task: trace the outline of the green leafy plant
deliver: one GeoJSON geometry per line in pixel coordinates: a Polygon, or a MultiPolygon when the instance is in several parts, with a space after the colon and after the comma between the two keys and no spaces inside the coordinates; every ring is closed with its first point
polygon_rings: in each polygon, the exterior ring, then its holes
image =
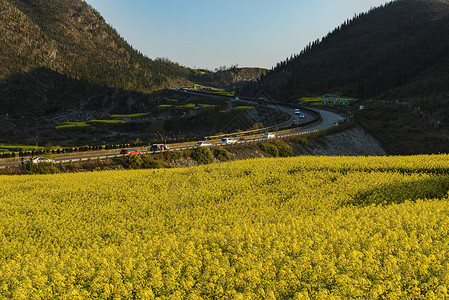
{"type": "Polygon", "coordinates": [[[263,143],[259,144],[260,149],[264,152],[274,157],[278,157],[279,155],[279,151],[276,146],[271,143],[263,143]]]}
{"type": "Polygon", "coordinates": [[[198,162],[200,164],[209,164],[213,162],[214,160],[214,156],[211,150],[207,147],[199,147],[195,149],[194,149],[191,154],[191,158],[198,162]]]}
{"type": "Polygon", "coordinates": [[[182,151],[168,151],[170,152],[165,152],[164,155],[165,159],[172,160],[177,160],[183,158],[184,155],[182,151]]]}
{"type": "Polygon", "coordinates": [[[129,155],[123,156],[118,159],[118,163],[121,165],[126,169],[142,169],[163,168],[167,168],[172,167],[162,161],[155,159],[148,157],[150,156],[144,155],[133,154],[129,155]]]}
{"type": "Polygon", "coordinates": [[[276,142],[263,143],[259,144],[260,149],[270,155],[274,157],[289,157],[294,156],[293,150],[291,146],[290,146],[284,142],[280,141],[274,141],[276,142]]]}
{"type": "Polygon", "coordinates": [[[231,158],[231,157],[229,153],[226,149],[222,148],[215,148],[214,150],[213,148],[213,153],[214,157],[220,161],[225,162],[225,161],[229,161],[231,158]]]}
{"type": "Polygon", "coordinates": [[[52,163],[42,163],[36,164],[31,162],[25,166],[24,174],[51,174],[60,173],[60,170],[52,163]]]}

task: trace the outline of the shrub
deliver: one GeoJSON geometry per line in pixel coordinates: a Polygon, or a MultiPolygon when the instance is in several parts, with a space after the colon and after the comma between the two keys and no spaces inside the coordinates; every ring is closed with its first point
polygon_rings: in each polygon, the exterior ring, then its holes
{"type": "Polygon", "coordinates": [[[118,158],[118,163],[122,165],[124,168],[129,169],[140,169],[143,163],[141,156],[136,154],[132,154],[124,156],[118,158]]]}
{"type": "Polygon", "coordinates": [[[67,173],[72,172],[76,172],[80,170],[81,168],[80,163],[65,163],[67,164],[62,164],[60,168],[61,172],[67,173]]]}
{"type": "Polygon", "coordinates": [[[160,160],[155,159],[145,155],[143,155],[142,157],[141,155],[142,163],[141,168],[149,169],[162,168],[169,168],[173,167],[169,165],[160,160]]]}
{"type": "Polygon", "coordinates": [[[60,173],[60,170],[52,163],[41,163],[37,164],[33,163],[29,163],[26,167],[24,174],[51,174],[60,173]]]}
{"type": "Polygon", "coordinates": [[[177,160],[183,158],[183,152],[181,151],[171,151],[169,152],[165,152],[164,155],[165,159],[172,160],[177,160]]]}
{"type": "Polygon", "coordinates": [[[191,154],[191,158],[198,162],[200,164],[209,164],[213,162],[214,162],[214,156],[211,150],[207,147],[199,147],[195,149],[194,149],[191,154]]]}
{"type": "Polygon", "coordinates": [[[274,157],[278,157],[279,155],[279,151],[276,146],[270,143],[263,143],[259,144],[260,149],[264,152],[274,157]]]}
{"type": "Polygon", "coordinates": [[[292,138],[292,140],[293,142],[302,146],[307,147],[308,145],[308,140],[305,138],[301,136],[296,136],[292,138]]]}
{"type": "Polygon", "coordinates": [[[276,142],[264,143],[259,144],[260,149],[266,153],[274,157],[289,157],[294,156],[293,150],[289,145],[284,142],[278,141],[274,141],[276,142]]]}
{"type": "Polygon", "coordinates": [[[279,157],[290,157],[294,156],[293,150],[291,146],[290,146],[284,142],[278,141],[274,142],[273,143],[273,144],[278,150],[279,157]]]}
{"type": "Polygon", "coordinates": [[[222,148],[215,148],[213,151],[213,153],[214,157],[220,161],[224,161],[222,162],[228,161],[232,158],[231,157],[229,153],[226,149],[222,148]]]}
{"type": "Polygon", "coordinates": [[[164,162],[148,157],[150,156],[144,155],[131,154],[129,155],[120,157],[118,160],[118,163],[127,169],[131,169],[154,168],[167,168],[172,167],[169,165],[164,163],[164,162]]]}

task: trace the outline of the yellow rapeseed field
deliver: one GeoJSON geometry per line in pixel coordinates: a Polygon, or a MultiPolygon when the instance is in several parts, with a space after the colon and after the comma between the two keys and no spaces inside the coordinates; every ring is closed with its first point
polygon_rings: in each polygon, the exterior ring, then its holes
{"type": "Polygon", "coordinates": [[[449,295],[449,155],[400,157],[308,157],[249,160],[184,169],[120,171],[30,176],[0,176],[0,299],[351,299],[446,299],[449,295]]]}

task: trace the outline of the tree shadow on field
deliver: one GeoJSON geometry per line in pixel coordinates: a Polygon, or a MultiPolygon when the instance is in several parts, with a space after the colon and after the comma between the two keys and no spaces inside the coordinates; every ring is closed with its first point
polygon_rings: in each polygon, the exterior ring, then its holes
{"type": "Polygon", "coordinates": [[[375,188],[357,193],[354,197],[343,205],[368,206],[373,204],[376,205],[381,205],[398,204],[407,201],[415,201],[419,199],[439,199],[447,196],[449,189],[449,176],[445,175],[441,175],[432,178],[426,179],[403,183],[393,183],[388,185],[375,188]]]}

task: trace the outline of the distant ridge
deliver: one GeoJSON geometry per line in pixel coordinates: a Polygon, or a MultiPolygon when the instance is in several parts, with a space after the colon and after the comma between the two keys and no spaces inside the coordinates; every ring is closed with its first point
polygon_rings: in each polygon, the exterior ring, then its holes
{"type": "Polygon", "coordinates": [[[162,88],[174,86],[181,82],[189,82],[186,78],[192,75],[193,70],[183,67],[164,59],[149,59],[134,49],[107,24],[100,14],[83,1],[79,0],[0,0],[0,96],[0,107],[3,114],[8,113],[18,115],[28,112],[23,107],[32,108],[35,113],[44,114],[48,111],[60,111],[77,105],[81,100],[105,89],[116,89],[143,92],[152,92],[162,88]]]}
{"type": "Polygon", "coordinates": [[[329,93],[339,93],[362,99],[385,96],[402,98],[437,97],[445,97],[449,95],[449,0],[398,0],[358,15],[351,20],[347,21],[323,38],[311,43],[297,55],[293,55],[288,59],[279,63],[262,78],[259,83],[246,91],[247,94],[256,93],[261,87],[280,97],[292,98],[329,93]]]}
{"type": "Polygon", "coordinates": [[[246,86],[256,81],[268,71],[264,68],[260,68],[252,67],[254,68],[247,67],[239,68],[235,66],[227,69],[217,70],[213,72],[205,70],[201,70],[201,73],[195,77],[195,82],[200,84],[209,86],[217,88],[221,88],[229,90],[235,90],[237,91],[246,86]]]}

